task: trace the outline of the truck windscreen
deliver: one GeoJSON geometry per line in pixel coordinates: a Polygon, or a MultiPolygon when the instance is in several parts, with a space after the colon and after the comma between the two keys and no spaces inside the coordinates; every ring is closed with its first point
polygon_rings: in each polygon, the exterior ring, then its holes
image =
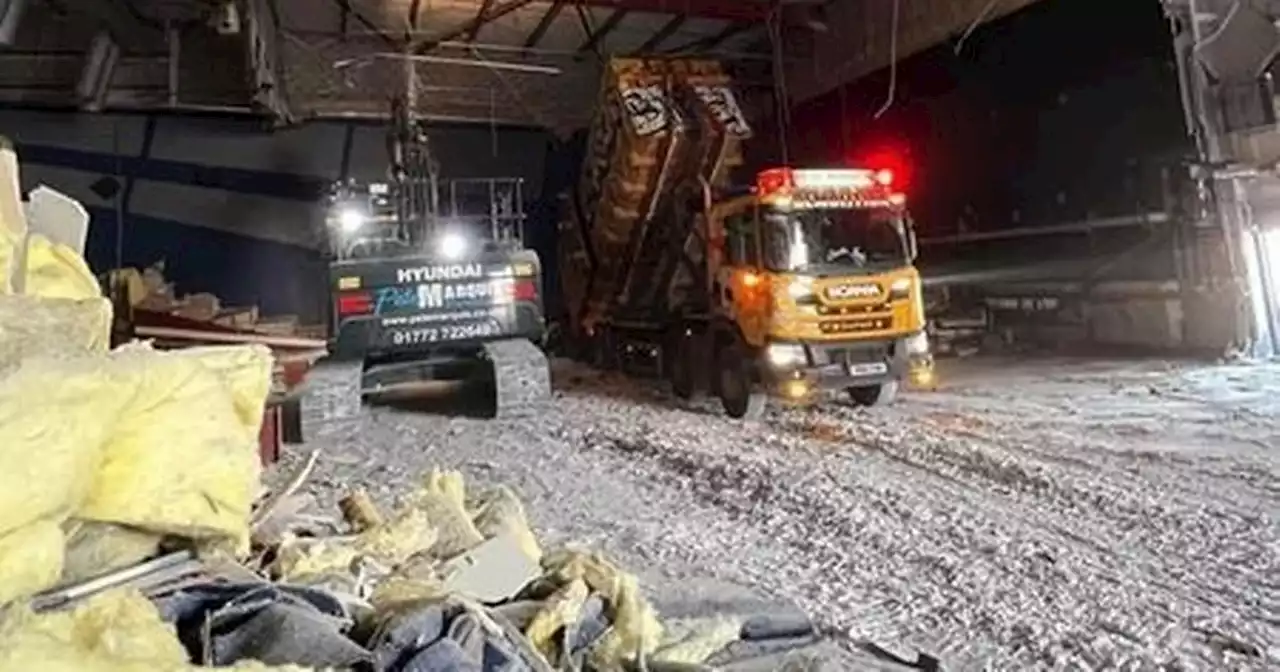
{"type": "Polygon", "coordinates": [[[908,263],[908,252],[904,235],[905,225],[899,213],[880,209],[841,209],[805,210],[787,212],[764,210],[761,215],[763,258],[769,270],[782,272],[837,272],[846,269],[864,269],[869,270],[895,268],[908,263]]]}

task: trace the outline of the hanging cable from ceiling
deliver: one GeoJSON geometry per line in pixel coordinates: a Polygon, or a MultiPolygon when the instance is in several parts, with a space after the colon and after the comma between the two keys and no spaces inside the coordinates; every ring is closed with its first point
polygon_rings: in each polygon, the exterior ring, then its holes
{"type": "Polygon", "coordinates": [[[766,25],[772,49],[773,88],[775,104],[775,112],[780,142],[781,160],[784,165],[789,165],[789,136],[791,125],[790,111],[784,66],[784,52],[782,40],[782,2],[775,0],[767,18],[766,25]]]}
{"type": "Polygon", "coordinates": [[[890,109],[895,101],[898,71],[898,41],[900,10],[901,0],[893,0],[890,36],[890,77],[885,101],[873,116],[874,119],[879,119],[890,109]]]}
{"type": "Polygon", "coordinates": [[[976,16],[961,36],[955,45],[953,51],[955,55],[959,55],[963,49],[966,42],[977,29],[980,26],[984,23],[994,10],[1000,0],[989,0],[978,15],[976,16]]]}
{"type": "Polygon", "coordinates": [[[471,51],[473,56],[489,69],[491,73],[507,91],[507,92],[516,103],[524,107],[527,112],[540,124],[548,128],[555,128],[554,124],[550,123],[550,118],[541,107],[533,105],[510,80],[501,69],[494,67],[493,63],[485,59],[479,50],[473,47],[471,51]]]}

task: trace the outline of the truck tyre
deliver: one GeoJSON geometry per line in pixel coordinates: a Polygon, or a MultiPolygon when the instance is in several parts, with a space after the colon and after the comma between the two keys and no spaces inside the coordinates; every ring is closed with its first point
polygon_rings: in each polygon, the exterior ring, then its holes
{"type": "Polygon", "coordinates": [[[671,346],[675,352],[669,363],[670,370],[669,377],[674,395],[680,399],[687,400],[694,398],[698,394],[699,364],[696,355],[696,335],[687,335],[682,332],[673,337],[671,346]]]}
{"type": "Polygon", "coordinates": [[[847,391],[851,399],[856,405],[870,407],[887,405],[892,403],[896,400],[900,385],[899,381],[894,380],[877,385],[848,387],[847,391]]]}
{"type": "Polygon", "coordinates": [[[767,395],[757,387],[750,366],[750,361],[740,346],[732,346],[721,349],[717,357],[718,393],[726,414],[735,419],[757,419],[763,415],[767,404],[767,395]]]}
{"type": "Polygon", "coordinates": [[[592,350],[592,365],[602,371],[616,371],[618,358],[615,346],[615,340],[609,329],[603,327],[596,330],[590,341],[592,350]]]}

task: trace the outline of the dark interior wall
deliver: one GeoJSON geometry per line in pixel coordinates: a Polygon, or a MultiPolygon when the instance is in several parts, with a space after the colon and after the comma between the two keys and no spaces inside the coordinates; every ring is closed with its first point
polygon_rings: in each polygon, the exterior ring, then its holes
{"type": "MultiPolygon", "coordinates": [[[[93,216],[86,254],[96,272],[116,266],[118,255],[125,265],[142,266],[165,260],[166,273],[182,293],[211,292],[236,305],[257,304],[265,314],[295,313],[310,321],[320,319],[325,301],[324,263],[316,246],[323,215],[322,197],[330,182],[346,175],[369,181],[385,176],[386,160],[382,130],[378,125],[355,123],[314,123],[273,133],[248,119],[221,117],[90,115],[0,109],[0,131],[14,140],[22,163],[22,183],[27,190],[42,182],[81,200],[93,216]],[[120,194],[104,197],[91,187],[103,177],[117,178],[120,194]],[[116,228],[117,211],[123,211],[124,228],[116,228]]],[[[527,200],[539,196],[548,135],[537,130],[475,126],[439,126],[432,134],[445,177],[519,177],[525,179],[527,200]]]]}
{"type": "Polygon", "coordinates": [[[1169,34],[1158,3],[1103,0],[1047,0],[973,33],[957,51],[954,41],[899,64],[893,97],[889,98],[890,76],[887,70],[795,107],[790,144],[795,160],[838,164],[865,161],[889,165],[906,177],[916,219],[927,235],[1074,221],[1092,217],[1132,212],[1157,198],[1159,165],[1188,151],[1169,34]]]}

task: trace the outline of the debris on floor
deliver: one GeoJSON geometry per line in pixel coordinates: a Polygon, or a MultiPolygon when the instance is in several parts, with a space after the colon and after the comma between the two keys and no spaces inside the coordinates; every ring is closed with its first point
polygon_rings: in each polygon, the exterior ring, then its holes
{"type": "MultiPolygon", "coordinates": [[[[264,346],[205,347],[165,353],[139,342],[108,350],[111,310],[76,250],[29,232],[17,207],[16,178],[9,190],[0,189],[0,263],[7,281],[0,293],[0,532],[0,670],[92,671],[181,670],[213,666],[245,671],[350,668],[384,671],[660,669],[665,662],[694,668],[746,632],[742,623],[678,624],[668,637],[634,577],[600,555],[571,549],[544,552],[515,493],[505,488],[469,493],[459,472],[431,470],[398,509],[384,512],[359,490],[345,498],[340,520],[307,515],[306,496],[296,494],[319,457],[315,454],[284,489],[261,497],[257,437],[271,382],[272,356],[264,346]],[[26,277],[36,260],[41,276],[26,277]]],[[[12,149],[2,149],[0,160],[13,164],[12,149]]]]}

